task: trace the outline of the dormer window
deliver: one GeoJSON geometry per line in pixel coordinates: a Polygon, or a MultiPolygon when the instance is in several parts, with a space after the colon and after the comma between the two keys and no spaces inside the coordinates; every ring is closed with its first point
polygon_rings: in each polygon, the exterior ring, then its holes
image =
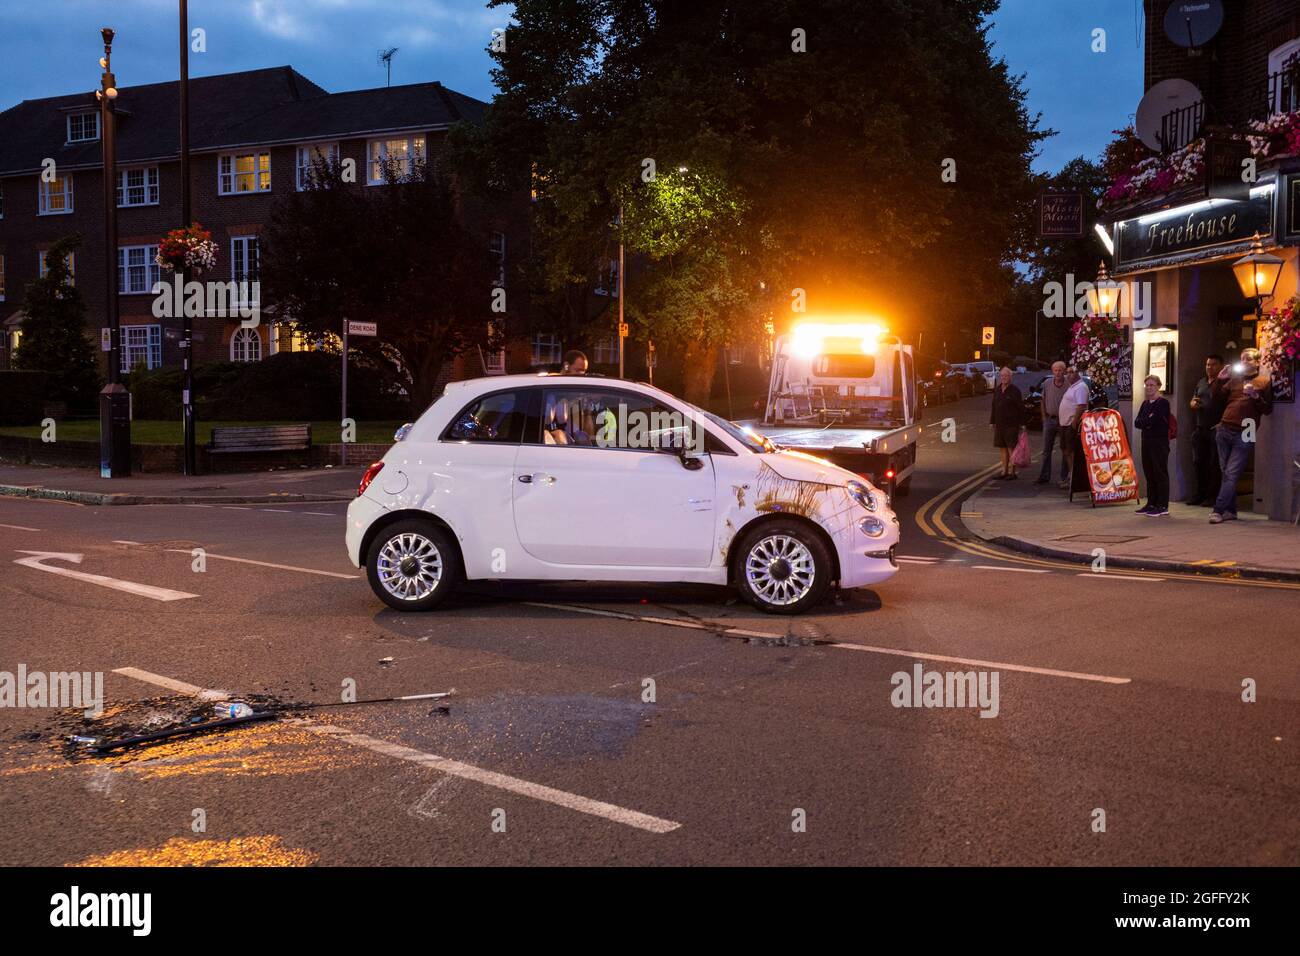
{"type": "Polygon", "coordinates": [[[99,112],[70,113],[67,118],[67,143],[73,143],[95,141],[100,138],[99,119],[99,112]]]}

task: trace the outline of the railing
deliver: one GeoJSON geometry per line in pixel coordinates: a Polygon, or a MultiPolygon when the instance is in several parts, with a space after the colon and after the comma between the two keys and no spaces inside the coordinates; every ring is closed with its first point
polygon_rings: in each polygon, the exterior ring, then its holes
{"type": "Polygon", "coordinates": [[[1206,112],[1206,103],[1202,100],[1185,107],[1173,110],[1163,116],[1161,120],[1161,130],[1159,136],[1163,153],[1169,153],[1185,147],[1198,137],[1204,124],[1206,112]]]}
{"type": "Polygon", "coordinates": [[[1290,68],[1270,75],[1267,80],[1266,89],[1266,100],[1267,112],[1263,115],[1270,116],[1279,113],[1287,113],[1300,109],[1300,71],[1290,68]]]}

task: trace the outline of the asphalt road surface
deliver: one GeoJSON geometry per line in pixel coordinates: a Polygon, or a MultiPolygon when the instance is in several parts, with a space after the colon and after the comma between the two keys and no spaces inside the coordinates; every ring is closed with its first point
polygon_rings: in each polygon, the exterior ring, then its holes
{"type": "Polygon", "coordinates": [[[66,709],[0,708],[0,864],[154,863],[437,864],[1295,864],[1300,858],[1300,669],[1296,665],[1300,587],[1087,569],[993,550],[967,539],[955,514],[968,480],[995,461],[982,397],[937,409],[960,422],[954,444],[926,432],[911,496],[900,501],[902,571],[891,581],[793,619],[760,615],[721,589],[679,586],[481,585],[435,614],[401,615],[381,605],[343,554],[343,505],[91,507],[0,498],[0,672],[103,672],[106,711],[95,725],[66,709]],[[338,707],[88,760],[64,746],[69,732],[160,727],[205,707],[199,689],[292,702],[337,702],[347,681],[361,698],[456,690],[445,713],[428,701],[338,707]],[[997,716],[981,717],[978,707],[895,707],[893,674],[925,670],[998,673],[997,716]],[[1255,703],[1241,700],[1247,678],[1258,688],[1255,703]],[[194,547],[206,552],[206,570],[195,571],[194,547]]]}

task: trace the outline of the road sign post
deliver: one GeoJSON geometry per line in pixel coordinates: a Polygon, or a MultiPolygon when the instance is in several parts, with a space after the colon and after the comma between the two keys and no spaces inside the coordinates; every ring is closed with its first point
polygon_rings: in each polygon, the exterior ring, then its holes
{"type": "MultiPolygon", "coordinates": [[[[372,322],[354,321],[345,319],[343,323],[342,336],[341,410],[341,425],[348,418],[347,407],[347,382],[349,335],[372,337],[377,337],[377,323],[372,322]]],[[[342,464],[346,464],[346,448],[342,453],[342,464]]]]}

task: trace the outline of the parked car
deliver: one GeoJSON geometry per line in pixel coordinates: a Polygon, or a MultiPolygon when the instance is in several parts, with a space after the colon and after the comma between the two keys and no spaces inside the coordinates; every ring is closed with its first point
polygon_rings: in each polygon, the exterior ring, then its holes
{"type": "Polygon", "coordinates": [[[402,427],[387,454],[367,469],[347,513],[346,550],[354,566],[364,567],[371,588],[388,606],[405,611],[426,611],[440,605],[462,580],[629,581],[729,584],[762,611],[794,615],[816,605],[835,581],[844,590],[882,583],[895,574],[899,524],[883,492],[864,478],[814,456],[778,449],[772,441],[645,384],[576,376],[513,375],[456,382],[412,425],[402,427]]]}
{"type": "Polygon", "coordinates": [[[959,380],[951,373],[951,367],[946,363],[938,361],[926,365],[919,359],[917,380],[921,407],[930,407],[957,400],[961,396],[959,380]]]}

